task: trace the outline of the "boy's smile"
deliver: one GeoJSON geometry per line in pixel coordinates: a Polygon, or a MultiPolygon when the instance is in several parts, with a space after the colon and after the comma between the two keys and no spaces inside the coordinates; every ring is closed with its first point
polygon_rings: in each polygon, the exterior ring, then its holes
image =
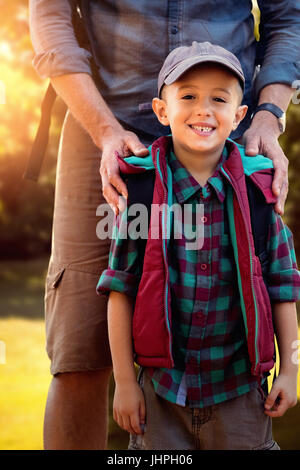
{"type": "Polygon", "coordinates": [[[154,98],[153,103],[153,109],[161,123],[165,125],[170,125],[173,139],[174,151],[178,159],[184,163],[196,156],[199,164],[199,157],[207,157],[212,162],[219,159],[225,142],[232,130],[236,129],[239,123],[244,117],[247,110],[247,106],[240,106],[242,92],[237,78],[223,67],[216,64],[206,63],[197,66],[188,71],[178,80],[170,85],[164,87],[162,91],[162,99],[154,98]]]}

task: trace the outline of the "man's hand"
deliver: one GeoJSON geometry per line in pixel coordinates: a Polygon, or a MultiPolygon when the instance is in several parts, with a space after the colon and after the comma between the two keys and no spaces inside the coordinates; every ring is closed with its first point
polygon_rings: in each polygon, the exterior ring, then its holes
{"type": "Polygon", "coordinates": [[[284,206],[288,191],[288,161],[278,142],[278,138],[280,134],[278,125],[277,118],[267,111],[259,111],[253,118],[251,126],[245,133],[243,137],[243,142],[246,154],[250,156],[261,154],[273,160],[275,172],[272,188],[274,195],[278,197],[275,207],[276,212],[283,216],[284,210],[284,206]]]}
{"type": "Polygon", "coordinates": [[[100,167],[100,173],[102,180],[102,187],[103,195],[114,211],[116,215],[123,209],[118,205],[120,195],[126,198],[128,197],[127,188],[119,173],[119,166],[116,158],[117,153],[122,157],[133,155],[141,157],[147,156],[149,152],[146,147],[142,144],[134,133],[127,131],[120,127],[111,129],[101,136],[101,141],[97,144],[102,150],[102,155],[100,167]]]}
{"type": "Polygon", "coordinates": [[[143,434],[143,430],[145,422],[145,418],[146,412],[144,395],[136,380],[135,382],[127,381],[126,383],[120,384],[116,383],[113,407],[113,417],[120,427],[132,434],[143,434]]]}

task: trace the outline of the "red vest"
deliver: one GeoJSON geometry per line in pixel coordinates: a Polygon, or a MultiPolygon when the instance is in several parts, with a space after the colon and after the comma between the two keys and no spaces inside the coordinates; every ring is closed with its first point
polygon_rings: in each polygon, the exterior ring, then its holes
{"type": "MultiPolygon", "coordinates": [[[[250,213],[245,180],[245,163],[243,147],[230,140],[228,144],[229,154],[221,169],[228,183],[226,205],[238,279],[238,284],[252,374],[259,377],[274,366],[274,336],[271,305],[267,289],[263,280],[260,262],[255,253],[251,227],[250,213]]],[[[174,364],[172,356],[172,341],[171,326],[172,320],[169,276],[167,258],[167,240],[151,238],[152,228],[150,224],[144,260],[143,271],[136,300],[133,318],[133,340],[137,363],[143,366],[172,368],[174,364]]],[[[151,154],[156,175],[152,203],[160,205],[167,202],[167,173],[166,156],[169,150],[170,137],[161,137],[151,145],[151,154]]],[[[246,173],[263,194],[267,204],[276,202],[271,189],[273,172],[271,160],[261,157],[257,171],[253,166],[256,157],[247,157],[252,170],[246,173]]],[[[119,158],[120,170],[124,173],[137,173],[145,170],[119,158]]],[[[164,233],[162,229],[166,220],[163,212],[159,220],[159,234],[164,233]]]]}

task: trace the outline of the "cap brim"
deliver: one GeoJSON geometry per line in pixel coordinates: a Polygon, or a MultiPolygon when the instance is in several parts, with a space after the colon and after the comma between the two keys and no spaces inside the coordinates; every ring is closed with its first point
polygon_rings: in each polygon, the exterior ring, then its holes
{"type": "Polygon", "coordinates": [[[164,84],[170,85],[180,78],[187,71],[194,66],[202,63],[209,62],[216,63],[224,66],[232,71],[237,77],[240,81],[243,89],[244,90],[245,79],[243,73],[230,62],[224,58],[220,58],[219,56],[211,55],[204,55],[206,56],[200,55],[202,56],[195,56],[191,58],[187,58],[187,59],[183,61],[176,67],[170,73],[164,81],[164,84]]]}

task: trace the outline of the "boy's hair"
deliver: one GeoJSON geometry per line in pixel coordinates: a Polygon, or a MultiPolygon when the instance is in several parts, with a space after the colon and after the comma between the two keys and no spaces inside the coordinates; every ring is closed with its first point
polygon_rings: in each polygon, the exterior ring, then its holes
{"type": "Polygon", "coordinates": [[[237,57],[229,51],[220,46],[205,42],[201,43],[193,41],[192,45],[179,47],[173,50],[167,57],[159,73],[158,80],[158,97],[161,98],[161,91],[164,85],[169,85],[175,82],[186,72],[196,65],[204,63],[211,63],[218,64],[224,67],[236,76],[240,84],[243,92],[244,91],[245,79],[241,65],[237,57]]]}

